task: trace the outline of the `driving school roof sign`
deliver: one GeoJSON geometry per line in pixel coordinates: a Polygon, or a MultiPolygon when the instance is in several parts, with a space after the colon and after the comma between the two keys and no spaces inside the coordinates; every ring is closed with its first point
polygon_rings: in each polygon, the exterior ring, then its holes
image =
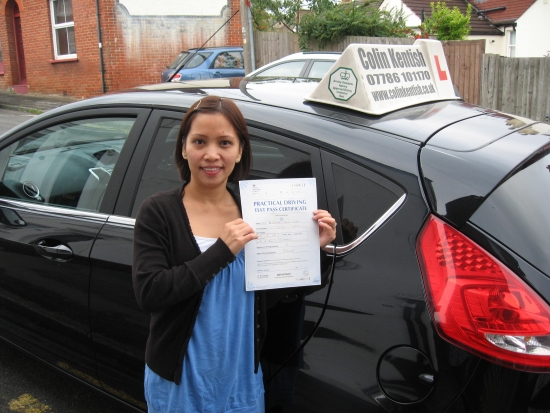
{"type": "Polygon", "coordinates": [[[441,43],[435,40],[418,40],[412,45],[380,45],[350,44],[335,63],[332,68],[323,78],[312,94],[306,100],[330,104],[377,115],[419,103],[451,99],[459,99],[455,93],[441,43]]]}

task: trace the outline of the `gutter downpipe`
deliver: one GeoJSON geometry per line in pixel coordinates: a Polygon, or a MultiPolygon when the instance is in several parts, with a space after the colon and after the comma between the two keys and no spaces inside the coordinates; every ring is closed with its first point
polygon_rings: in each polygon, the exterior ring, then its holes
{"type": "Polygon", "coordinates": [[[101,79],[102,89],[102,93],[105,94],[106,92],[105,78],[104,74],[105,70],[104,69],[103,52],[102,45],[101,28],[100,17],[99,4],[99,0],[95,0],[96,10],[97,27],[98,45],[99,51],[100,67],[101,79]]]}
{"type": "Polygon", "coordinates": [[[249,37],[250,43],[251,65],[251,71],[253,71],[256,69],[255,64],[255,59],[254,40],[254,36],[252,20],[251,7],[247,7],[248,19],[248,29],[250,34],[249,37]]]}

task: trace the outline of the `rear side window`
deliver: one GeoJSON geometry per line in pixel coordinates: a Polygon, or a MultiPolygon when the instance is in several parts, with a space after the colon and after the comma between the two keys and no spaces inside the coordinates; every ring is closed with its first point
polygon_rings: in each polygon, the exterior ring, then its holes
{"type": "MultiPolygon", "coordinates": [[[[132,210],[132,217],[136,216],[140,206],[145,198],[159,191],[171,190],[182,185],[179,177],[174,158],[174,152],[179,129],[181,123],[181,119],[165,118],[160,122],[155,139],[143,171],[132,210]]],[[[250,134],[250,141],[253,157],[253,163],[248,179],[264,179],[302,177],[313,177],[310,155],[297,149],[250,134]]]]}
{"type": "Polygon", "coordinates": [[[157,192],[170,190],[181,186],[181,183],[175,162],[174,155],[179,128],[181,124],[181,119],[163,118],[157,131],[156,137],[142,174],[132,212],[132,216],[135,217],[143,200],[147,197],[157,192]]]}
{"type": "Polygon", "coordinates": [[[175,58],[170,64],[167,68],[174,69],[189,55],[189,52],[183,52],[175,58]]]}
{"type": "Polygon", "coordinates": [[[347,245],[365,236],[375,224],[379,224],[384,215],[394,207],[404,192],[401,188],[392,182],[372,171],[328,153],[323,153],[323,164],[329,164],[328,169],[325,165],[326,181],[332,180],[334,184],[331,189],[327,186],[331,211],[338,211],[338,219],[340,223],[338,227],[338,244],[347,245]]]}
{"type": "Polygon", "coordinates": [[[314,62],[313,62],[312,66],[308,75],[308,78],[321,78],[327,73],[334,63],[333,61],[316,61],[314,62]]]}
{"type": "Polygon", "coordinates": [[[46,128],[23,138],[0,151],[0,196],[15,199],[87,211],[98,211],[112,173],[120,153],[134,123],[135,119],[121,118],[103,118],[96,119],[72,121],[46,128]]]}
{"type": "Polygon", "coordinates": [[[194,68],[199,66],[200,65],[209,58],[212,53],[200,52],[202,53],[195,53],[184,66],[186,68],[194,68]]]}
{"type": "Polygon", "coordinates": [[[535,158],[496,189],[473,215],[471,221],[543,272],[550,276],[550,255],[547,248],[550,244],[550,149],[535,158]]]}
{"type": "Polygon", "coordinates": [[[248,179],[264,179],[308,177],[312,177],[312,168],[309,154],[303,152],[293,148],[268,140],[255,136],[251,136],[250,142],[253,155],[253,163],[248,179]]]}
{"type": "Polygon", "coordinates": [[[241,52],[221,52],[216,58],[213,63],[213,67],[217,69],[222,68],[229,68],[233,69],[238,68],[243,68],[243,58],[241,52]]]}

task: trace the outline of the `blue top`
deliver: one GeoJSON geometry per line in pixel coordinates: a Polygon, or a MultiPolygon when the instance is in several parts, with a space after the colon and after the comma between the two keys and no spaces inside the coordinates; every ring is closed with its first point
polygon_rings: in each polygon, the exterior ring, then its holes
{"type": "MultiPolygon", "coordinates": [[[[244,276],[244,250],[237,255],[236,260],[220,271],[206,287],[184,361],[181,384],[177,385],[160,377],[146,366],[145,377],[145,393],[150,413],[168,412],[173,413],[264,413],[264,392],[261,369],[254,375],[254,292],[246,292],[244,276]]],[[[217,240],[203,237],[195,237],[202,253],[217,240]]]]}

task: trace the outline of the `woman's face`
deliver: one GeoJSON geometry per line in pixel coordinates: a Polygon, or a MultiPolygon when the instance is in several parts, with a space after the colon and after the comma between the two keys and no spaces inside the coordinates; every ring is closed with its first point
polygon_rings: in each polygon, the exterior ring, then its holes
{"type": "Polygon", "coordinates": [[[242,154],[242,148],[237,134],[232,125],[222,113],[198,113],[193,120],[182,150],[183,157],[187,159],[191,174],[191,182],[206,187],[216,187],[220,185],[225,186],[229,177],[242,154]]]}

